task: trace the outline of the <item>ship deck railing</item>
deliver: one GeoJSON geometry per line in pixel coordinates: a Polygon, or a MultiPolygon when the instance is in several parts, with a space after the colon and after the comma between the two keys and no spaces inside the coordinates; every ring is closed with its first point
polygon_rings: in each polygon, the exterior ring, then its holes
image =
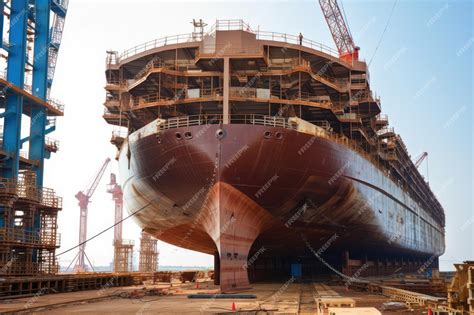
{"type": "MultiPolygon", "coordinates": [[[[169,36],[164,37],[149,41],[126,50],[118,56],[115,60],[118,64],[120,61],[137,54],[148,50],[164,46],[173,44],[177,44],[189,42],[198,42],[202,40],[202,36],[191,33],[186,34],[181,34],[169,36]]],[[[107,62],[111,62],[110,58],[107,62]]]]}
{"type": "MultiPolygon", "coordinates": [[[[257,40],[263,40],[279,42],[290,44],[299,45],[316,50],[337,58],[339,57],[338,51],[326,45],[303,37],[300,44],[299,35],[294,35],[276,32],[264,31],[258,30],[254,31],[248,24],[241,20],[217,20],[215,24],[205,34],[207,36],[214,36],[216,31],[221,31],[238,30],[250,32],[255,34],[257,40]]],[[[201,42],[204,34],[197,33],[189,33],[185,34],[181,34],[164,37],[149,41],[126,50],[115,58],[108,57],[106,61],[107,64],[118,64],[123,60],[140,53],[144,52],[148,50],[173,44],[177,44],[189,42],[201,42]]]]}
{"type": "MultiPolygon", "coordinates": [[[[262,115],[260,114],[234,114],[229,116],[229,120],[231,124],[246,124],[285,128],[292,130],[297,130],[297,126],[295,122],[290,122],[287,118],[283,117],[262,115]]],[[[207,115],[194,115],[169,118],[160,124],[160,130],[166,130],[170,129],[194,126],[214,124],[222,124],[225,116],[221,114],[209,114],[207,115]]],[[[354,141],[343,135],[325,129],[324,132],[318,133],[318,135],[346,146],[362,155],[372,161],[374,159],[366,152],[354,141]]]]}
{"type": "MultiPolygon", "coordinates": [[[[275,63],[270,63],[268,66],[269,72],[262,73],[262,75],[276,76],[277,75],[287,75],[298,72],[304,72],[310,75],[314,79],[327,84],[338,90],[346,90],[349,86],[349,80],[332,77],[323,73],[323,71],[313,72],[309,61],[301,60],[294,60],[289,62],[275,63]]],[[[150,61],[138,72],[132,80],[128,80],[108,79],[107,86],[111,88],[124,87],[129,88],[139,82],[143,81],[142,79],[158,69],[162,71],[168,70],[172,70],[175,75],[180,75],[185,76],[188,71],[198,70],[194,64],[187,63],[183,64],[176,64],[170,61],[166,62],[158,58],[150,61]]],[[[246,81],[249,75],[245,73],[241,74],[235,71],[234,75],[243,77],[246,81]]],[[[361,92],[356,95],[362,100],[361,92]]]]}
{"type": "MultiPolygon", "coordinates": [[[[214,124],[222,124],[225,116],[221,114],[211,115],[197,115],[177,117],[166,119],[160,126],[161,130],[194,126],[214,124]]],[[[239,115],[230,115],[230,120],[231,124],[247,124],[277,127],[296,130],[296,126],[294,123],[290,123],[285,117],[268,116],[255,114],[241,114],[239,115]]]]}
{"type": "MultiPolygon", "coordinates": [[[[254,99],[257,101],[286,101],[290,102],[294,101],[299,102],[307,102],[314,103],[314,107],[321,107],[327,109],[339,110],[342,104],[333,103],[328,97],[316,95],[308,92],[301,92],[291,96],[288,96],[282,92],[264,89],[260,89],[251,87],[230,87],[229,92],[229,97],[240,99],[254,99]],[[261,91],[259,90],[266,90],[269,92],[261,91]]],[[[131,105],[132,109],[137,109],[141,107],[146,107],[164,105],[170,105],[170,103],[186,100],[192,100],[199,101],[200,99],[211,98],[222,99],[224,94],[222,88],[215,88],[211,89],[207,88],[201,89],[197,88],[195,89],[180,89],[176,95],[172,96],[163,95],[159,93],[155,93],[133,97],[131,99],[131,105]]]]}
{"type": "MultiPolygon", "coordinates": [[[[300,45],[299,36],[282,33],[266,31],[257,31],[256,34],[258,40],[267,40],[288,43],[286,44],[291,44],[300,45]]],[[[334,49],[328,46],[318,42],[309,39],[303,38],[301,42],[301,46],[302,46],[325,53],[334,57],[338,58],[339,56],[338,52],[334,49]]]]}

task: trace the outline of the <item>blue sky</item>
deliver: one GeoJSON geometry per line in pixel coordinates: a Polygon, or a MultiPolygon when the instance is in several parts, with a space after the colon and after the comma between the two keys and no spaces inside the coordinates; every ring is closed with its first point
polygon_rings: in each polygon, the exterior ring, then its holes
{"type": "MultiPolygon", "coordinates": [[[[473,4],[469,1],[415,1],[397,1],[391,21],[370,67],[372,89],[381,96],[383,112],[388,114],[392,125],[402,136],[413,158],[424,151],[428,152],[429,182],[445,209],[447,216],[446,240],[447,250],[441,261],[441,269],[451,269],[453,262],[474,258],[473,162],[473,132],[472,127],[474,34],[473,29],[473,4]]],[[[194,18],[201,18],[210,24],[217,19],[244,19],[257,29],[294,34],[303,33],[305,37],[335,47],[317,1],[214,1],[176,1],[170,2],[137,0],[133,1],[113,1],[71,0],[52,95],[66,102],[66,116],[59,123],[55,136],[62,141],[61,151],[47,163],[46,185],[57,189],[65,199],[65,206],[59,221],[63,249],[77,244],[78,219],[79,213],[74,194],[85,186],[102,161],[108,156],[113,157],[116,150],[109,143],[111,129],[101,118],[105,96],[104,86],[105,50],[112,49],[120,51],[159,37],[192,32],[190,21],[194,18]]],[[[343,4],[356,44],[361,47],[361,58],[371,60],[391,11],[394,1],[355,1],[343,0],[343,4]]],[[[90,206],[89,236],[113,223],[113,204],[110,196],[105,193],[106,179],[102,182],[90,206]]],[[[162,264],[212,265],[212,257],[160,244],[160,260],[162,264]]],[[[113,256],[111,241],[113,237],[112,231],[88,244],[87,251],[94,263],[104,265],[109,263],[113,256]]],[[[124,238],[138,239],[139,229],[130,221],[124,225],[124,238]]],[[[60,258],[66,264],[75,253],[60,258]]],[[[426,177],[426,163],[419,167],[426,177]]]]}

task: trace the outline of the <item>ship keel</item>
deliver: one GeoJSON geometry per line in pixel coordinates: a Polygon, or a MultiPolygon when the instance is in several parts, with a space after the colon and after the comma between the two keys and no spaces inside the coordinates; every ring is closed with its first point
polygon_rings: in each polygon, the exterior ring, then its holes
{"type": "MultiPolygon", "coordinates": [[[[250,250],[255,240],[270,222],[271,218],[270,214],[245,195],[230,185],[222,182],[217,182],[212,188],[209,193],[205,203],[198,218],[204,229],[213,240],[217,248],[216,257],[218,268],[215,272],[218,273],[215,278],[220,286],[222,292],[226,293],[246,289],[250,287],[247,269],[256,259],[249,256],[250,250]]],[[[262,248],[256,253],[261,253],[266,250],[262,248]]]]}

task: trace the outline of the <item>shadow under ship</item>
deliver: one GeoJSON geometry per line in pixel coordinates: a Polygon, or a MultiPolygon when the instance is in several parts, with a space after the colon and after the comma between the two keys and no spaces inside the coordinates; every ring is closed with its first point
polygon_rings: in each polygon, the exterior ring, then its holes
{"type": "Polygon", "coordinates": [[[117,147],[125,206],[144,230],[162,241],[184,248],[214,255],[216,281],[224,293],[248,287],[250,282],[272,278],[290,278],[294,264],[302,266],[303,276],[311,276],[334,271],[348,275],[381,275],[437,268],[438,258],[444,251],[444,210],[413,163],[401,138],[388,124],[388,117],[381,115],[380,100],[371,92],[367,65],[364,61],[340,59],[336,51],[319,43],[285,34],[252,30],[243,21],[218,21],[208,32],[166,37],[143,44],[121,53],[108,52],[105,121],[128,132],[114,131],[112,141],[117,147]]]}

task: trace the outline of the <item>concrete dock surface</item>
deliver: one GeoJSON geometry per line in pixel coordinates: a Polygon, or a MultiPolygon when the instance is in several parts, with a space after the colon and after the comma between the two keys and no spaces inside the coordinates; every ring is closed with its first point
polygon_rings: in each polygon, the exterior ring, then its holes
{"type": "MultiPolygon", "coordinates": [[[[149,284],[117,288],[109,288],[105,287],[99,290],[84,291],[68,293],[52,294],[0,301],[0,313],[66,314],[171,314],[224,314],[228,313],[249,314],[329,314],[320,303],[331,301],[345,306],[373,308],[383,314],[427,314],[426,310],[421,308],[409,309],[388,310],[386,303],[393,301],[385,296],[349,290],[342,286],[318,283],[293,283],[278,282],[253,284],[252,288],[238,293],[252,294],[256,295],[256,299],[219,298],[197,299],[187,298],[191,294],[217,294],[219,289],[210,281],[203,281],[196,283],[170,283],[149,284]]],[[[359,313],[354,309],[354,314],[359,313]]]]}

